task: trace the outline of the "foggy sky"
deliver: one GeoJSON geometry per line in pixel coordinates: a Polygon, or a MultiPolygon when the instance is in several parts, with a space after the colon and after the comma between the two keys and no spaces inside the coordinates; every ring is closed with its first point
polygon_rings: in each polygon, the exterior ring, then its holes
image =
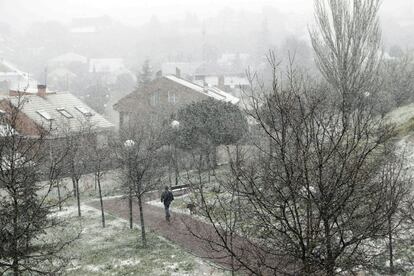
{"type": "Polygon", "coordinates": [[[108,15],[124,23],[132,25],[138,25],[148,21],[151,16],[155,15],[162,21],[182,18],[187,13],[193,13],[203,18],[214,16],[221,10],[225,8],[231,8],[237,11],[240,10],[255,11],[260,12],[265,6],[274,6],[284,12],[290,12],[301,13],[310,11],[312,7],[312,1],[308,0],[57,0],[39,0],[35,1],[27,0],[0,0],[0,20],[14,21],[16,25],[26,25],[31,22],[36,21],[58,20],[59,21],[69,21],[74,17],[108,15]]]}
{"type": "MultiPolygon", "coordinates": [[[[14,22],[17,27],[25,26],[35,21],[43,21],[54,20],[68,22],[75,17],[79,17],[108,15],[128,25],[139,25],[145,23],[154,15],[158,17],[161,21],[165,21],[182,18],[187,13],[192,13],[197,15],[202,18],[207,18],[215,15],[221,10],[228,8],[238,11],[242,10],[259,12],[267,6],[273,6],[284,12],[305,15],[311,17],[313,5],[313,0],[137,0],[43,0],[39,0],[35,1],[27,0],[0,0],[0,21],[14,22]]],[[[414,15],[414,7],[413,0],[383,0],[382,9],[382,14],[399,14],[407,16],[414,15]]]]}
{"type": "MultiPolygon", "coordinates": [[[[97,16],[108,15],[128,25],[139,25],[145,23],[154,15],[158,17],[161,21],[165,21],[182,18],[187,13],[193,13],[203,19],[216,15],[221,10],[228,8],[238,11],[242,10],[259,12],[267,6],[272,6],[277,8],[282,12],[305,15],[311,18],[313,5],[313,0],[39,0],[35,1],[29,0],[0,0],[0,21],[14,22],[15,27],[23,27],[35,21],[44,21],[55,20],[64,22],[68,22],[75,17],[97,16]]],[[[409,17],[414,14],[414,0],[383,0],[381,14],[392,14],[399,17],[404,16],[409,17]]]]}

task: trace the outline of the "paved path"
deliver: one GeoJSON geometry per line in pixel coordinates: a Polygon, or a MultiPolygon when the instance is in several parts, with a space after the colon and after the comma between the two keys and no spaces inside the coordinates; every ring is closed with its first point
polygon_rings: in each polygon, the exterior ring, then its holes
{"type": "MultiPolygon", "coordinates": [[[[210,225],[193,218],[189,215],[173,212],[170,223],[166,222],[165,217],[164,209],[153,205],[145,204],[143,205],[146,228],[154,231],[158,235],[162,236],[172,241],[198,257],[205,258],[221,266],[230,268],[232,261],[228,254],[222,247],[218,246],[214,243],[222,244],[214,228],[210,225]],[[195,237],[194,234],[205,239],[205,240],[195,237]],[[213,243],[206,241],[214,241],[213,243]]],[[[129,219],[128,200],[123,198],[112,198],[104,201],[105,211],[113,215],[121,217],[125,219],[129,219]]],[[[252,248],[249,243],[237,237],[234,242],[235,246],[242,248],[245,252],[247,262],[252,261],[256,258],[263,258],[263,256],[256,256],[257,252],[247,252],[245,248],[252,248]],[[255,253],[255,257],[251,256],[255,253]]],[[[137,204],[134,202],[133,208],[134,222],[139,224],[139,214],[137,204]]],[[[99,201],[94,201],[87,204],[93,207],[100,209],[99,201]]],[[[267,274],[264,270],[262,274],[267,274]]]]}

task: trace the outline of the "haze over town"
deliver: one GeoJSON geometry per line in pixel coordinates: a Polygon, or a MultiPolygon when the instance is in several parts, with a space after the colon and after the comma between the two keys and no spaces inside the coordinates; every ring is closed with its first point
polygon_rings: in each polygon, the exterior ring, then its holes
{"type": "Polygon", "coordinates": [[[0,0],[0,275],[166,275],[170,276],[313,275],[413,275],[414,269],[414,38],[414,0],[57,0],[0,0]]]}

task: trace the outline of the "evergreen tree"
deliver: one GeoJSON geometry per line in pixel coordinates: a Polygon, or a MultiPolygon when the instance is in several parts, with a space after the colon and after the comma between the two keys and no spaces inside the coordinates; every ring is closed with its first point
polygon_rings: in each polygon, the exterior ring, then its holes
{"type": "Polygon", "coordinates": [[[153,76],[152,68],[151,68],[149,59],[146,59],[143,64],[142,67],[141,71],[138,73],[137,80],[137,86],[140,87],[141,87],[147,84],[152,80],[153,76]]]}

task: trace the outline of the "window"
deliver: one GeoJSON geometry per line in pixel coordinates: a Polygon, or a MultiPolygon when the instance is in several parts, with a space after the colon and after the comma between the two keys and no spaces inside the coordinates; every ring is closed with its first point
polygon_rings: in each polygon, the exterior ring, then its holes
{"type": "Polygon", "coordinates": [[[85,116],[89,117],[93,115],[91,111],[84,107],[74,107],[85,116]]]}
{"type": "Polygon", "coordinates": [[[176,96],[175,92],[168,91],[168,102],[172,104],[176,104],[176,96]]]}
{"type": "Polygon", "coordinates": [[[69,119],[74,117],[72,115],[72,114],[68,112],[65,108],[57,108],[57,111],[65,117],[69,119]]]}
{"type": "Polygon", "coordinates": [[[49,121],[53,120],[53,119],[50,114],[46,111],[42,110],[37,110],[39,111],[36,111],[41,117],[49,121]]]}
{"type": "Polygon", "coordinates": [[[150,102],[151,106],[155,106],[159,105],[160,99],[160,94],[158,90],[157,92],[155,92],[151,95],[150,102]]]}

